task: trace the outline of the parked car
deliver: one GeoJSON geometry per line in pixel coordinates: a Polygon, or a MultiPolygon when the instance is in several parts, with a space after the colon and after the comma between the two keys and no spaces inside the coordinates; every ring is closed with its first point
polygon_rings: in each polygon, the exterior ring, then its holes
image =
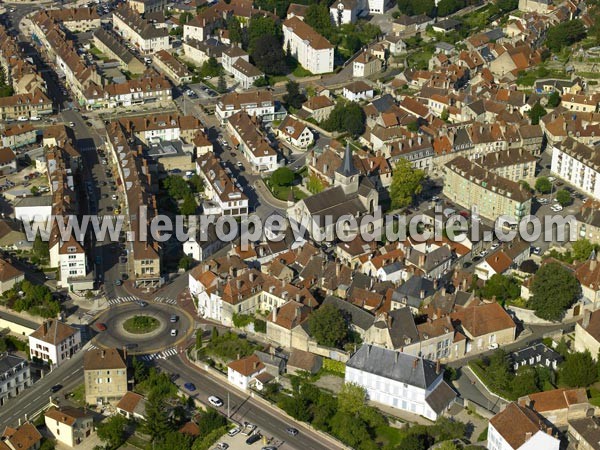
{"type": "Polygon", "coordinates": [[[232,429],[227,433],[228,435],[228,436],[232,437],[240,433],[241,429],[238,427],[236,427],[232,429]]]}
{"type": "Polygon", "coordinates": [[[217,407],[222,407],[223,405],[223,401],[218,397],[214,396],[210,396],[208,399],[209,403],[214,406],[217,407]]]}
{"type": "Polygon", "coordinates": [[[261,435],[257,433],[258,434],[254,434],[247,438],[245,442],[246,442],[247,445],[251,445],[259,441],[262,437],[261,435]]]}
{"type": "Polygon", "coordinates": [[[104,331],[108,328],[107,327],[104,323],[96,323],[96,325],[95,326],[98,331],[104,331]]]}
{"type": "Polygon", "coordinates": [[[186,382],[184,385],[184,388],[189,391],[192,392],[196,390],[196,388],[194,384],[190,382],[186,382]]]}

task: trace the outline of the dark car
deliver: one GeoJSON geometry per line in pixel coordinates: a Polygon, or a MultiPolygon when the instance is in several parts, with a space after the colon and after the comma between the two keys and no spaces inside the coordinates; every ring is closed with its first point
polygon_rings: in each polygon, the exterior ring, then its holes
{"type": "Polygon", "coordinates": [[[254,443],[259,441],[262,437],[260,434],[256,433],[247,438],[245,442],[249,445],[254,444],[254,443]]]}
{"type": "Polygon", "coordinates": [[[120,280],[116,280],[114,284],[117,286],[121,286],[122,285],[122,281],[120,280]]]}
{"type": "Polygon", "coordinates": [[[196,390],[196,386],[192,383],[191,382],[187,382],[184,384],[184,388],[189,391],[192,392],[196,390]]]}
{"type": "Polygon", "coordinates": [[[63,386],[59,384],[52,386],[50,389],[52,393],[55,393],[62,389],[63,386]]]}
{"type": "Polygon", "coordinates": [[[299,434],[299,432],[296,428],[290,427],[286,429],[286,432],[292,436],[295,436],[299,434]]]}

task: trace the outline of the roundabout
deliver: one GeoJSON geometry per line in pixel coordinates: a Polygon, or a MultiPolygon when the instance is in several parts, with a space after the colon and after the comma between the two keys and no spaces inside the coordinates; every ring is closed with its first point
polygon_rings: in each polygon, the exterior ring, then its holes
{"type": "Polygon", "coordinates": [[[97,333],[91,342],[98,347],[107,348],[127,348],[128,353],[139,355],[155,353],[178,346],[194,333],[194,320],[188,313],[173,305],[149,302],[144,308],[137,303],[128,303],[112,306],[97,316],[95,322],[106,325],[106,330],[97,333]]]}

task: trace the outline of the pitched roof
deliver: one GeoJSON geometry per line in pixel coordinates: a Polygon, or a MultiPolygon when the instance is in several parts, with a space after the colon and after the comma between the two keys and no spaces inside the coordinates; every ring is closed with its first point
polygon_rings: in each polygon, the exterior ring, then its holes
{"type": "Polygon", "coordinates": [[[264,369],[265,367],[264,363],[259,359],[257,355],[253,354],[250,356],[233,361],[228,364],[228,367],[244,376],[249,377],[264,369]]]}
{"type": "Polygon", "coordinates": [[[11,449],[28,450],[35,447],[42,439],[42,435],[32,423],[27,422],[15,429],[15,428],[6,427],[2,436],[3,440],[8,441],[11,449]]]}
{"type": "Polygon", "coordinates": [[[566,409],[575,404],[584,404],[588,403],[588,399],[586,390],[582,388],[578,389],[569,389],[561,388],[543,392],[533,393],[519,399],[519,403],[524,404],[522,403],[528,401],[531,408],[540,413],[562,409],[566,409]]]}
{"type": "Polygon", "coordinates": [[[53,406],[46,411],[45,416],[67,425],[72,426],[78,419],[90,416],[92,416],[88,414],[83,410],[78,408],[68,407],[62,407],[58,408],[53,406]]]}
{"type": "Polygon", "coordinates": [[[78,330],[66,324],[55,319],[49,319],[39,326],[40,327],[29,336],[53,345],[57,345],[76,333],[78,332],[78,330]]]}
{"type": "Polygon", "coordinates": [[[145,401],[143,396],[134,392],[128,391],[123,396],[116,406],[117,409],[120,409],[129,413],[132,414],[138,410],[138,405],[144,405],[145,401]]]}
{"type": "Polygon", "coordinates": [[[318,33],[311,27],[297,17],[293,16],[283,22],[283,27],[290,28],[293,32],[295,34],[303,40],[307,41],[311,47],[317,50],[328,49],[333,49],[333,45],[328,40],[318,33]]]}
{"type": "Polygon", "coordinates": [[[8,281],[21,276],[25,273],[18,269],[8,262],[0,259],[0,281],[3,282],[8,281]]]}
{"type": "Polygon", "coordinates": [[[458,321],[464,330],[468,331],[473,337],[482,336],[491,333],[510,328],[516,328],[516,325],[506,311],[497,303],[484,303],[480,305],[468,307],[456,312],[450,315],[453,321],[458,321]]]}
{"type": "Polygon", "coordinates": [[[120,369],[126,369],[127,366],[119,351],[115,348],[111,348],[107,349],[94,349],[85,353],[84,358],[84,370],[120,369]]]}
{"type": "Polygon", "coordinates": [[[508,443],[514,449],[518,449],[527,441],[529,437],[535,434],[544,427],[542,420],[534,411],[526,407],[521,406],[514,402],[507,405],[505,409],[490,419],[490,423],[496,430],[508,443]]]}

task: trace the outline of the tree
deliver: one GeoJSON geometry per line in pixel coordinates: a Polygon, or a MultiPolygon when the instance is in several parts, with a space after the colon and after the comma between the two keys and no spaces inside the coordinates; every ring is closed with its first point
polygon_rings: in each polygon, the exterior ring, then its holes
{"type": "Polygon", "coordinates": [[[442,120],[447,122],[449,118],[449,111],[445,106],[444,109],[443,109],[440,117],[441,119],[442,120]]]}
{"type": "Polygon", "coordinates": [[[579,296],[581,288],[579,283],[573,274],[558,263],[549,263],[541,267],[534,277],[531,288],[532,296],[529,302],[529,306],[535,310],[535,314],[539,317],[548,320],[559,320],[562,316],[565,310],[571,306],[579,296]]]}
{"type": "Polygon", "coordinates": [[[435,7],[434,0],[397,0],[398,8],[401,12],[405,14],[410,16],[422,14],[425,14],[433,18],[433,14],[435,7]]]}
{"type": "Polygon", "coordinates": [[[256,66],[267,75],[280,75],[285,74],[288,70],[286,62],[286,58],[278,38],[272,35],[267,34],[259,37],[255,40],[254,45],[250,54],[256,66]]]}
{"type": "Polygon", "coordinates": [[[146,432],[150,435],[152,441],[160,442],[165,435],[171,430],[171,425],[167,413],[165,404],[163,401],[163,396],[155,391],[153,389],[146,402],[146,406],[145,411],[146,415],[145,428],[146,432]]]}
{"type": "Polygon", "coordinates": [[[163,182],[163,186],[171,197],[176,200],[183,200],[187,196],[191,194],[190,188],[187,182],[180,176],[170,175],[163,182]]]}
{"type": "Polygon", "coordinates": [[[314,30],[326,38],[330,40],[334,32],[334,28],[331,21],[329,8],[326,3],[313,3],[308,7],[304,18],[304,22],[311,26],[314,30]]]}
{"type": "Polygon", "coordinates": [[[598,374],[598,370],[595,363],[592,358],[591,354],[586,350],[584,353],[578,352],[568,354],[565,360],[561,365],[559,369],[559,381],[561,385],[565,385],[571,387],[587,387],[596,381],[598,374]]]}
{"type": "Polygon", "coordinates": [[[532,109],[526,113],[528,114],[532,125],[538,125],[541,117],[542,117],[547,114],[547,112],[541,105],[539,101],[532,107],[532,109]]]}
{"type": "Polygon", "coordinates": [[[232,44],[241,44],[243,41],[243,33],[241,25],[238,19],[234,16],[230,16],[227,21],[227,29],[229,32],[229,38],[232,44]]]}
{"type": "Polygon", "coordinates": [[[126,419],[121,414],[115,414],[97,425],[97,434],[100,440],[105,443],[108,448],[115,449],[122,445],[125,441],[125,427],[127,423],[126,419]]]}
{"type": "Polygon", "coordinates": [[[199,193],[203,191],[204,189],[204,184],[201,177],[197,174],[193,174],[188,181],[190,188],[193,193],[199,193]]]}
{"type": "Polygon", "coordinates": [[[255,80],[256,81],[252,84],[256,87],[264,87],[269,85],[269,83],[266,77],[262,76],[255,80]]]}
{"type": "Polygon", "coordinates": [[[270,180],[273,185],[282,186],[287,186],[291,185],[295,178],[295,174],[292,170],[287,167],[282,167],[275,170],[271,176],[270,180]]]}
{"type": "Polygon", "coordinates": [[[338,395],[338,407],[340,411],[353,415],[357,414],[366,404],[366,392],[364,388],[354,383],[346,382],[342,387],[342,388],[338,395]]]}
{"type": "Polygon", "coordinates": [[[491,299],[495,297],[497,301],[502,302],[516,299],[520,294],[520,287],[516,280],[512,277],[505,276],[501,274],[494,274],[490,279],[486,281],[485,285],[482,291],[483,297],[486,299],[491,299]]]}
{"type": "Polygon", "coordinates": [[[560,95],[557,91],[553,91],[549,97],[548,98],[548,106],[553,108],[557,107],[560,103],[561,99],[560,95]]]}
{"type": "Polygon", "coordinates": [[[307,188],[312,194],[316,194],[320,192],[324,189],[324,185],[320,178],[314,174],[310,174],[308,180],[307,184],[307,188]]]}
{"type": "Polygon", "coordinates": [[[512,378],[508,357],[505,351],[501,349],[497,349],[490,357],[488,366],[486,372],[490,387],[497,390],[506,390],[512,378]]]}
{"type": "Polygon", "coordinates": [[[213,408],[208,407],[206,411],[202,413],[198,422],[198,425],[200,429],[200,434],[203,435],[207,434],[216,429],[218,429],[227,425],[227,421],[225,417],[220,414],[213,408]]]}
{"type": "Polygon", "coordinates": [[[364,134],[366,117],[364,111],[357,102],[338,102],[330,114],[329,118],[325,121],[323,121],[322,125],[326,130],[331,131],[347,132],[352,134],[355,137],[364,134]]]}
{"type": "Polygon", "coordinates": [[[191,13],[187,12],[182,12],[179,17],[179,22],[181,26],[187,23],[194,17],[191,13]]]}
{"type": "Polygon", "coordinates": [[[147,366],[139,358],[133,357],[132,361],[132,365],[134,372],[134,379],[136,383],[140,383],[144,381],[148,378],[149,372],[147,366]]]}
{"type": "Polygon", "coordinates": [[[532,274],[536,273],[539,268],[539,267],[532,259],[528,259],[524,261],[523,261],[519,267],[519,270],[526,273],[532,274]]]}
{"type": "Polygon", "coordinates": [[[211,331],[211,342],[215,342],[218,338],[219,337],[219,333],[217,327],[213,326],[213,327],[211,331]]]}
{"type": "Polygon", "coordinates": [[[580,239],[576,241],[572,244],[572,255],[575,260],[580,261],[584,261],[588,259],[594,249],[594,245],[587,239],[583,238],[585,239],[580,239]]]}
{"type": "Polygon", "coordinates": [[[186,271],[190,269],[194,261],[192,257],[188,255],[184,255],[179,261],[178,266],[178,268],[186,271]]]}
{"type": "Polygon", "coordinates": [[[292,107],[296,109],[301,109],[302,105],[306,100],[306,96],[300,91],[298,83],[292,80],[289,80],[286,85],[286,93],[283,98],[284,102],[288,107],[292,107]]]}
{"type": "Polygon", "coordinates": [[[310,316],[309,323],[309,329],[311,334],[316,340],[319,345],[323,345],[329,347],[335,347],[340,348],[344,343],[348,336],[348,326],[342,312],[332,304],[325,304],[318,309],[310,316]]]}
{"type": "Polygon", "coordinates": [[[204,62],[200,68],[199,73],[201,77],[215,77],[220,75],[223,71],[222,66],[218,62],[216,58],[211,57],[204,62]]]}
{"type": "Polygon", "coordinates": [[[529,192],[532,192],[532,189],[528,182],[524,181],[525,180],[521,180],[520,179],[519,184],[521,187],[529,192]]]}
{"type": "Polygon", "coordinates": [[[193,440],[192,436],[187,434],[176,431],[170,431],[159,441],[152,446],[153,450],[171,450],[175,449],[180,450],[190,450],[192,446],[193,440]]]}
{"type": "Polygon", "coordinates": [[[543,194],[547,194],[551,192],[552,188],[552,184],[547,177],[542,176],[537,179],[535,183],[535,188],[539,193],[543,194]]]}
{"type": "Polygon", "coordinates": [[[571,195],[568,190],[562,189],[557,192],[556,197],[557,202],[563,207],[567,206],[572,203],[572,199],[571,195]]]}
{"type": "Polygon", "coordinates": [[[442,443],[437,447],[437,450],[459,450],[459,447],[451,441],[447,441],[442,443]]]}
{"type": "Polygon", "coordinates": [[[201,349],[203,345],[203,330],[201,329],[197,329],[196,332],[195,337],[196,349],[201,349]]]}
{"type": "Polygon", "coordinates": [[[548,29],[546,37],[546,46],[553,52],[559,52],[562,48],[567,47],[583,39],[586,35],[584,23],[579,19],[572,20],[560,23],[548,29]]]}
{"type": "Polygon", "coordinates": [[[422,185],[425,178],[425,174],[422,170],[413,168],[411,163],[404,158],[400,158],[397,163],[393,171],[393,176],[390,188],[390,195],[393,208],[401,208],[409,206],[413,201],[415,196],[419,194],[422,190],[422,185]]]}
{"type": "Polygon", "coordinates": [[[461,9],[465,6],[465,2],[462,0],[440,0],[438,4],[438,11],[437,9],[438,16],[443,17],[447,16],[461,9]]]}
{"type": "Polygon", "coordinates": [[[217,85],[217,89],[219,93],[223,93],[227,91],[227,86],[224,74],[220,72],[217,85]]]}
{"type": "Polygon", "coordinates": [[[37,196],[39,193],[39,188],[36,186],[32,186],[30,190],[30,191],[32,195],[37,196]]]}
{"type": "Polygon", "coordinates": [[[528,366],[523,366],[518,369],[518,371],[511,384],[513,394],[518,398],[532,393],[539,392],[537,372],[534,367],[528,366]]]}
{"type": "Polygon", "coordinates": [[[503,12],[509,12],[517,8],[518,6],[518,0],[497,0],[496,2],[496,6],[503,12]]]}
{"type": "Polygon", "coordinates": [[[40,259],[45,259],[49,258],[49,246],[48,241],[42,240],[40,232],[38,233],[35,238],[33,245],[33,252],[36,257],[40,259]]]}
{"type": "Polygon", "coordinates": [[[259,39],[265,36],[273,36],[278,43],[278,47],[281,47],[280,39],[282,35],[281,26],[276,23],[273,18],[259,15],[255,15],[250,21],[247,32],[248,36],[248,45],[247,47],[248,53],[252,55],[254,53],[256,44],[259,39]]]}
{"type": "Polygon", "coordinates": [[[427,434],[413,434],[409,434],[403,439],[401,444],[397,449],[406,450],[426,450],[429,446],[429,440],[427,434]]]}

